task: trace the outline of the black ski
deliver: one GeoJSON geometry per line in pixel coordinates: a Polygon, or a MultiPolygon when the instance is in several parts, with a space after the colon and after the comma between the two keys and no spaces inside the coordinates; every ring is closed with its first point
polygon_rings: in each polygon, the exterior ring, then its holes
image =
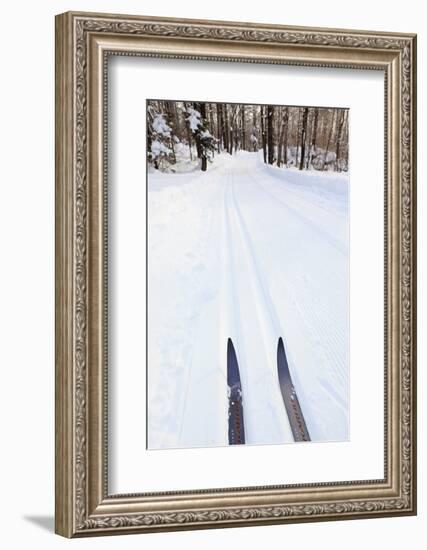
{"type": "Polygon", "coordinates": [[[291,377],[288,364],[285,350],[282,338],[280,336],[278,343],[277,356],[278,374],[280,387],[287,414],[289,419],[290,425],[295,441],[310,441],[310,437],[307,428],[291,377]]]}
{"type": "Polygon", "coordinates": [[[245,437],[243,413],[242,392],[238,363],[234,347],[231,339],[229,337],[227,347],[227,373],[228,395],[229,404],[228,409],[228,437],[230,445],[245,444],[245,437]]]}

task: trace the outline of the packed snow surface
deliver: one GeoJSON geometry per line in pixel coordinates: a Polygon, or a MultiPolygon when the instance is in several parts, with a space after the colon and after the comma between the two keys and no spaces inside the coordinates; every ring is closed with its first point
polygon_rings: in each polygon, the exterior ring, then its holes
{"type": "Polygon", "coordinates": [[[278,382],[276,357],[278,338],[283,338],[292,378],[312,441],[340,441],[348,439],[349,403],[349,362],[348,175],[280,168],[264,165],[260,153],[241,152],[234,155],[222,154],[215,157],[207,172],[165,174],[158,171],[149,171],[148,183],[148,447],[152,449],[223,446],[228,444],[228,409],[226,355],[228,337],[232,338],[239,362],[243,399],[246,444],[274,444],[294,442],[278,382]]]}

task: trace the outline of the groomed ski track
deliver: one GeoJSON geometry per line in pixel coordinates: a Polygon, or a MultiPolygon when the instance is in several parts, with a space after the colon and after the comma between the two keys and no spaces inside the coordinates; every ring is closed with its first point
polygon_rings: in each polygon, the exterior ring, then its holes
{"type": "Polygon", "coordinates": [[[148,200],[148,281],[149,287],[148,310],[148,448],[170,448],[227,445],[228,419],[226,356],[228,338],[232,338],[239,363],[243,398],[246,444],[270,444],[294,441],[280,391],[277,373],[277,341],[283,337],[291,375],[312,441],[348,439],[348,235],[347,212],[348,183],[345,177],[328,174],[306,173],[265,166],[257,153],[241,153],[234,156],[220,155],[206,173],[176,174],[150,173],[148,200]]]}

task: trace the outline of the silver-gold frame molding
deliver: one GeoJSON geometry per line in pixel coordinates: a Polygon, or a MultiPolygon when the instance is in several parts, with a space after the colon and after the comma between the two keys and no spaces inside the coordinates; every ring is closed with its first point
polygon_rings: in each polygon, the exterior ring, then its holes
{"type": "Polygon", "coordinates": [[[416,514],[416,215],[415,173],[416,167],[416,36],[409,34],[305,28],[216,21],[202,21],[85,13],[66,13],[56,17],[56,511],[56,532],[66,537],[186,529],[404,515],[416,514]],[[107,359],[106,218],[106,63],[109,55],[129,55],[258,63],[293,64],[304,66],[363,68],[385,71],[385,259],[385,479],[312,484],[124,495],[109,495],[107,484],[107,359]]]}

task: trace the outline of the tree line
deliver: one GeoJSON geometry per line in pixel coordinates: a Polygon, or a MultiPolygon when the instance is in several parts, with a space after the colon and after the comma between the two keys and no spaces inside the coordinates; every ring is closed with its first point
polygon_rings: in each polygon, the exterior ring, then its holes
{"type": "Polygon", "coordinates": [[[262,152],[262,158],[266,164],[287,168],[344,171],[348,171],[348,145],[349,123],[347,109],[334,108],[194,102],[151,100],[147,102],[147,150],[149,163],[156,169],[173,172],[173,166],[187,156],[191,161],[198,158],[202,172],[207,170],[209,162],[213,160],[216,154],[226,153],[233,155],[239,151],[262,152]]]}

